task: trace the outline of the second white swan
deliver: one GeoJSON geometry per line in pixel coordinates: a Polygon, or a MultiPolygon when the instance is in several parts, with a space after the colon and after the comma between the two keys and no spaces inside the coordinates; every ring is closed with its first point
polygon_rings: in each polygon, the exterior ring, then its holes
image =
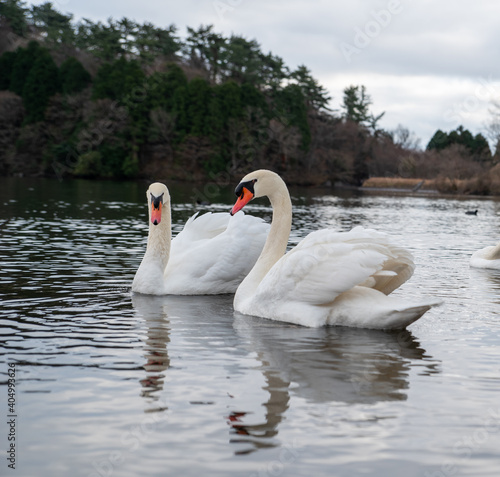
{"type": "Polygon", "coordinates": [[[387,296],[411,277],[415,268],[411,254],[402,248],[391,244],[385,234],[359,227],[345,233],[324,229],[311,233],[293,249],[285,254],[292,221],[292,207],[288,190],[283,180],[276,174],[267,170],[258,170],[245,176],[235,190],[238,199],[231,211],[232,215],[242,209],[253,197],[268,196],[273,209],[272,225],[264,249],[252,270],[237,289],[234,300],[235,311],[245,314],[312,327],[328,325],[340,325],[379,329],[402,329],[419,318],[434,305],[438,305],[442,301],[428,299],[412,303],[398,297],[387,296]]]}
{"type": "Polygon", "coordinates": [[[241,213],[233,217],[226,213],[207,213],[200,216],[194,215],[186,223],[183,230],[171,241],[171,221],[170,196],[167,187],[161,183],[152,183],[146,192],[149,215],[149,231],[146,252],[136,273],[132,285],[132,292],[155,295],[199,295],[233,293],[255,263],[264,245],[269,227],[262,219],[241,213]]]}
{"type": "Polygon", "coordinates": [[[470,260],[470,266],[474,268],[493,269],[500,270],[500,243],[494,246],[489,246],[479,250],[473,253],[470,260]]]}

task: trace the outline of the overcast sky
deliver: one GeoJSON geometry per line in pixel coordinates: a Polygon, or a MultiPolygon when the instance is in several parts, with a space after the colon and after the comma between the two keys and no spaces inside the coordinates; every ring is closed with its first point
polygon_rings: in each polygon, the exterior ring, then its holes
{"type": "MultiPolygon", "coordinates": [[[[53,0],[54,7],[63,13],[72,13],[76,22],[83,17],[96,21],[126,17],[141,22],[149,21],[161,28],[176,24],[180,38],[186,37],[186,27],[214,24],[214,30],[227,36],[233,33],[258,41],[264,53],[270,52],[284,59],[286,65],[293,69],[302,64],[307,66],[322,85],[326,87],[332,96],[331,107],[339,110],[344,88],[350,85],[365,85],[373,101],[373,114],[386,113],[379,125],[390,130],[401,124],[415,133],[424,147],[437,129],[449,131],[461,124],[474,134],[485,133],[485,124],[489,121],[491,101],[500,98],[500,5],[497,0],[478,0],[474,2],[462,0],[353,0],[349,1],[331,0],[197,0],[53,0]]],[[[27,4],[40,4],[47,0],[34,0],[27,4]]]]}

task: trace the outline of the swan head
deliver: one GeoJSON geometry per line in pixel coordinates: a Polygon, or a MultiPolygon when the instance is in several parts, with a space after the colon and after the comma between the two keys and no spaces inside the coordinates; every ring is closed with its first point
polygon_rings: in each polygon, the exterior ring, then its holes
{"type": "Polygon", "coordinates": [[[150,220],[153,225],[158,225],[161,221],[162,214],[162,210],[163,206],[167,205],[168,207],[170,201],[170,197],[169,192],[166,186],[161,183],[157,182],[150,185],[146,193],[148,203],[148,207],[150,212],[150,220]]]}
{"type": "Polygon", "coordinates": [[[269,170],[261,169],[248,174],[243,178],[235,189],[235,193],[238,198],[230,213],[233,215],[244,207],[249,202],[254,198],[268,196],[271,200],[278,188],[287,187],[279,175],[269,170]]]}

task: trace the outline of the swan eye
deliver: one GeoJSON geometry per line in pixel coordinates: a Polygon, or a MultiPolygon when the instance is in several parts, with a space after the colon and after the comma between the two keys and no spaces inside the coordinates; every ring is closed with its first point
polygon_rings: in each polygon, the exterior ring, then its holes
{"type": "Polygon", "coordinates": [[[257,183],[257,179],[255,179],[250,181],[242,182],[236,187],[235,191],[235,195],[238,197],[242,198],[244,194],[244,189],[246,189],[254,195],[254,185],[256,181],[257,183]]]}

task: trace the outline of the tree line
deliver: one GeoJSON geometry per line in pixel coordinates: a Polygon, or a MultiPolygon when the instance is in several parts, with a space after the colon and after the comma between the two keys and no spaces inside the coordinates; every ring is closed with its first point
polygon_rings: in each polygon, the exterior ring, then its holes
{"type": "Polygon", "coordinates": [[[417,139],[402,125],[393,131],[384,131],[378,124],[384,113],[373,114],[371,99],[363,85],[351,85],[344,89],[340,112],[329,110],[331,98],[305,65],[290,70],[279,56],[262,52],[258,42],[235,35],[226,37],[215,32],[211,25],[187,29],[187,37],[182,41],[174,25],[163,28],[126,19],[95,22],[85,19],[74,24],[72,15],[58,12],[50,2],[28,7],[22,0],[4,0],[0,5],[0,124],[6,128],[0,139],[0,171],[4,173],[52,174],[115,178],[168,173],[178,178],[194,179],[226,171],[237,174],[251,167],[270,167],[284,174],[292,182],[319,183],[340,181],[359,185],[368,175],[440,174],[441,156],[452,147],[465,163],[486,168],[494,161],[485,138],[460,128],[448,134],[438,130],[424,151],[419,150],[417,139]]]}

